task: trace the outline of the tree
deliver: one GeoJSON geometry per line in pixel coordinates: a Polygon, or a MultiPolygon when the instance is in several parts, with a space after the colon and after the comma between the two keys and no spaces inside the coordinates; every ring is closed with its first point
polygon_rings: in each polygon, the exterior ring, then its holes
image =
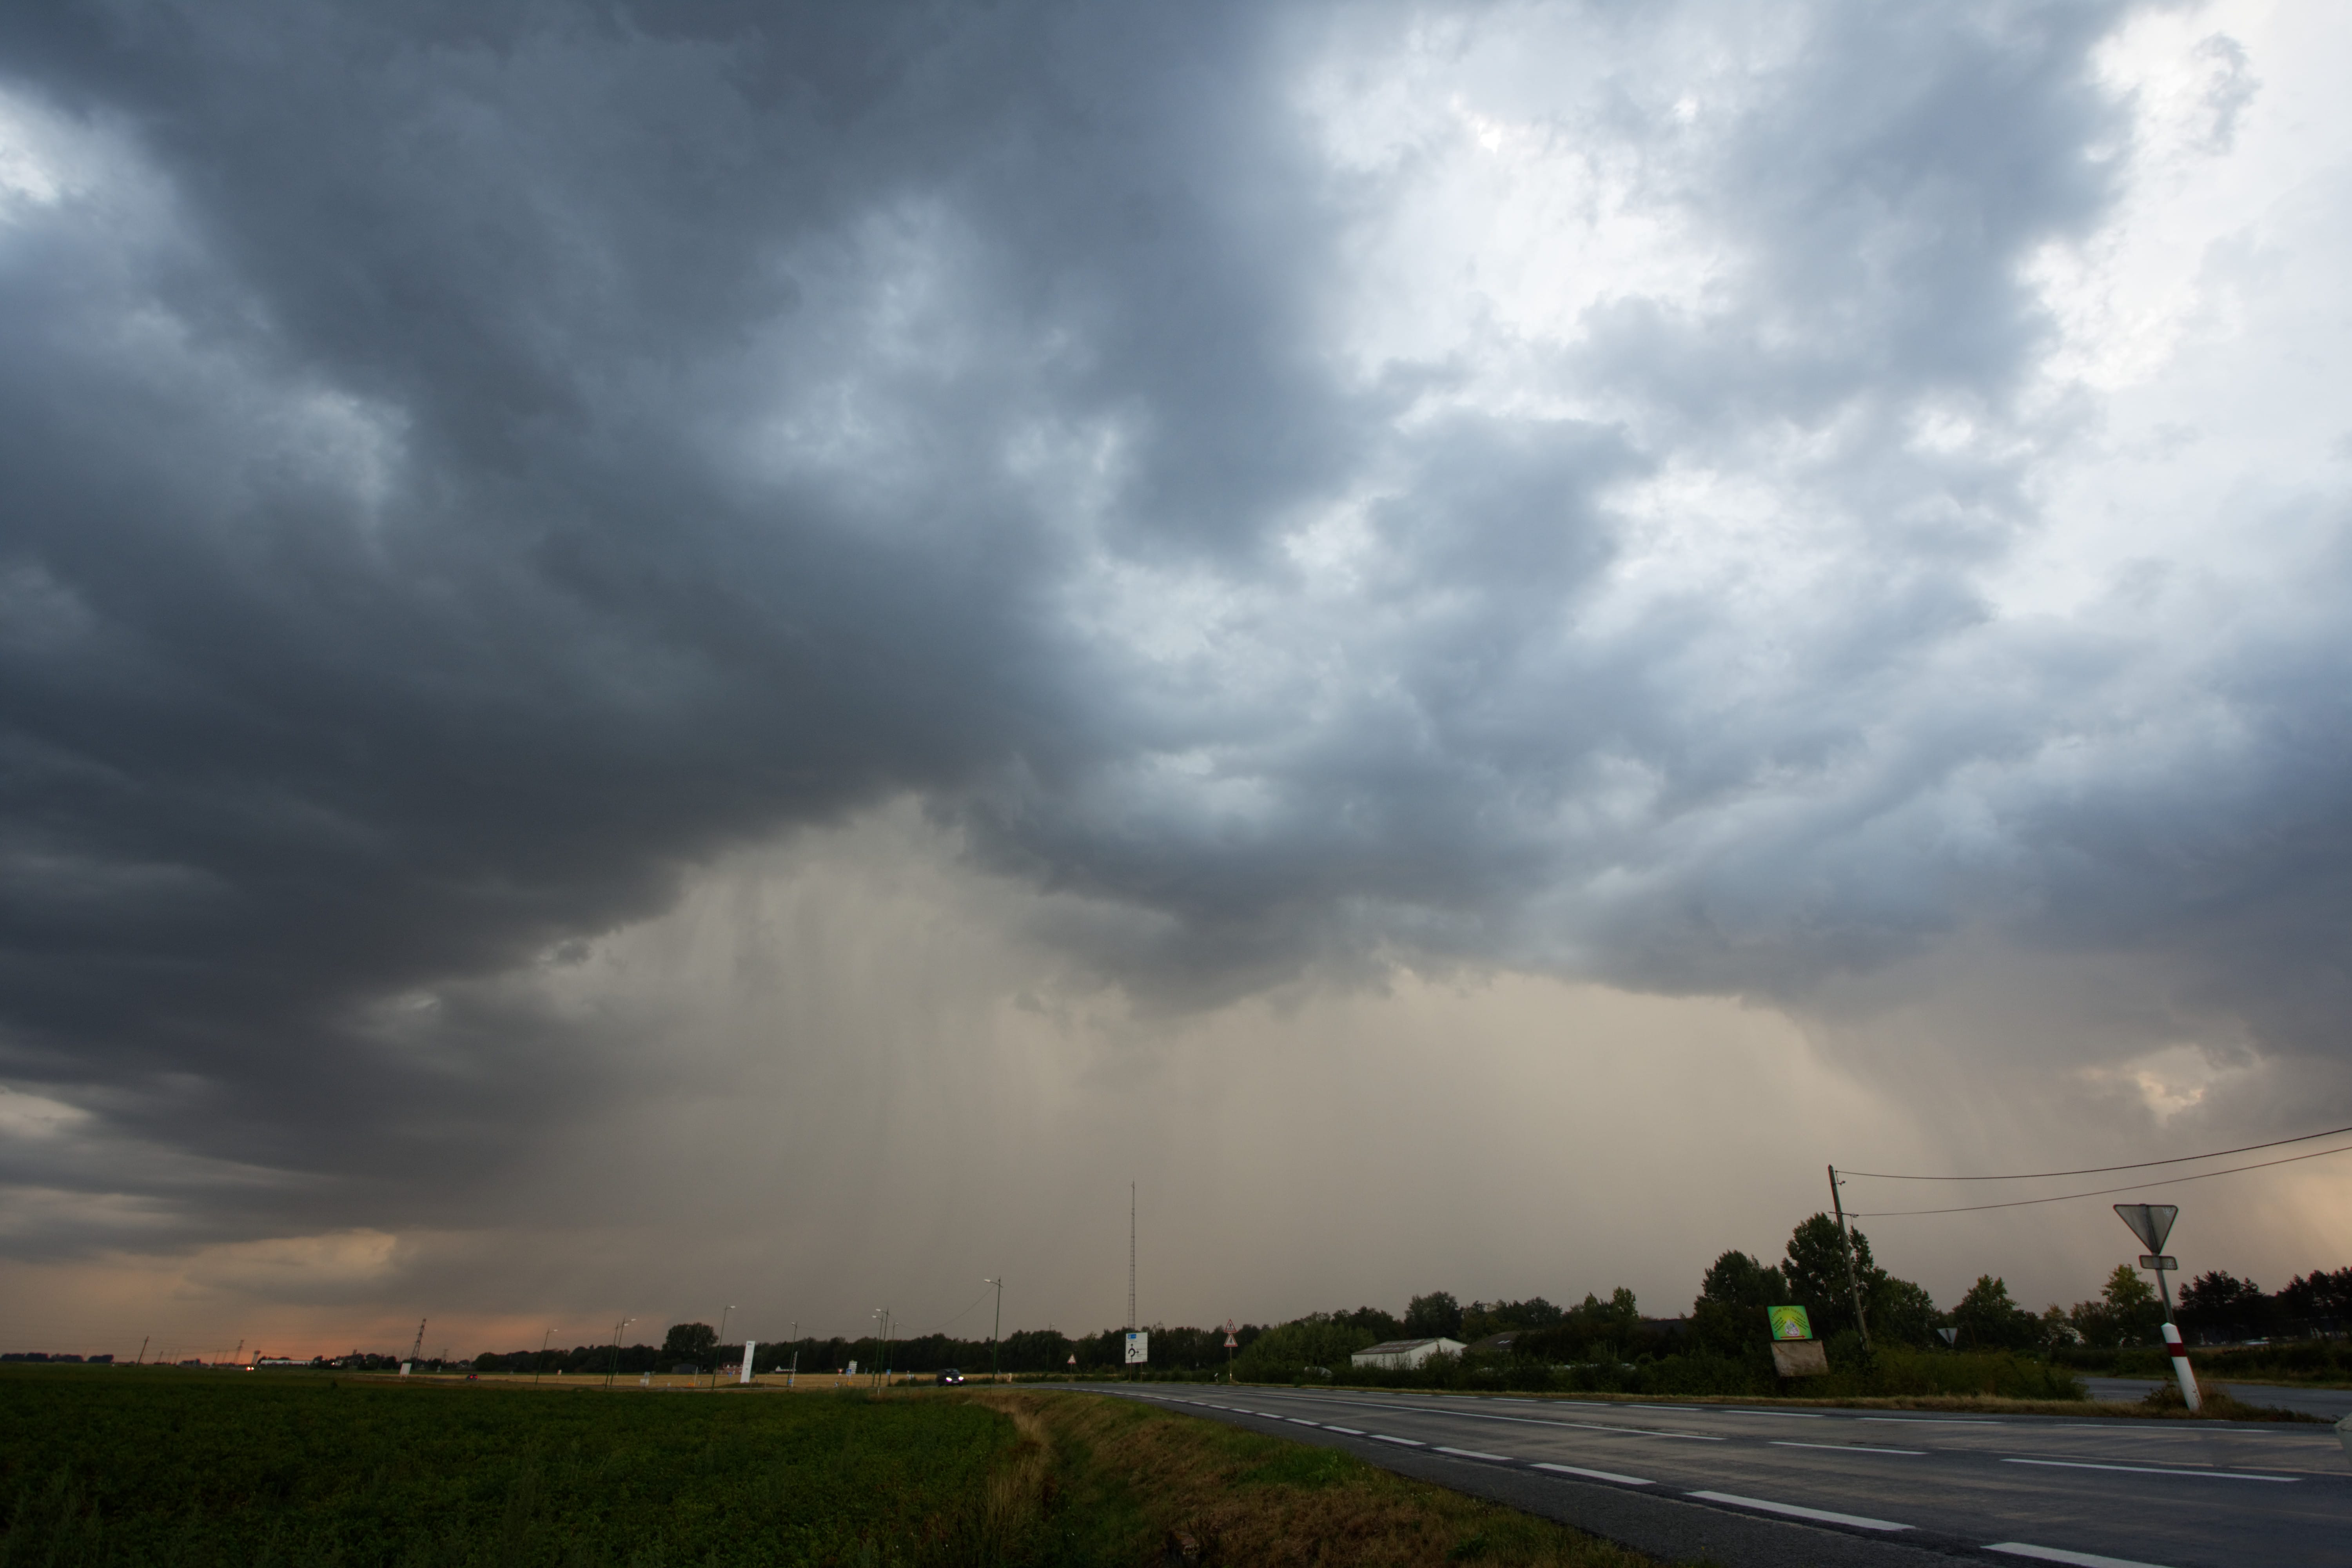
{"type": "Polygon", "coordinates": [[[1787,1285],[1780,1268],[1765,1265],[1739,1250],[1725,1251],[1705,1272],[1699,1295],[1693,1302],[1691,1333],[1699,1346],[1719,1354],[1735,1355],[1769,1341],[1768,1308],[1791,1300],[1787,1285]]]}
{"type": "Polygon", "coordinates": [[[708,1324],[696,1322],[671,1325],[661,1351],[662,1359],[667,1363],[689,1362],[698,1364],[708,1364],[713,1360],[717,1347],[717,1332],[708,1324]]]}
{"type": "Polygon", "coordinates": [[[1463,1310],[1456,1299],[1448,1292],[1440,1291],[1412,1298],[1402,1324],[1407,1336],[1424,1338],[1458,1337],[1463,1325],[1463,1310]]]}
{"type": "Polygon", "coordinates": [[[2274,1298],[2279,1310],[2293,1317],[2310,1321],[2313,1327],[2341,1325],[2352,1318],[2352,1266],[2331,1272],[2320,1271],[2294,1278],[2274,1298]]]}
{"type": "Polygon", "coordinates": [[[1349,1355],[1373,1342],[1369,1331],[1337,1320],[1332,1313],[1317,1312],[1267,1331],[1242,1350],[1234,1363],[1237,1376],[1255,1381],[1273,1381],[1294,1376],[1307,1368],[1347,1368],[1349,1355]]]}
{"type": "Polygon", "coordinates": [[[2118,1265],[2105,1283],[2099,1300],[2077,1303],[2066,1316],[2085,1344],[2096,1349],[2150,1342],[2158,1338],[2163,1313],[2157,1291],[2129,1265],[2118,1265]]]}
{"type": "Polygon", "coordinates": [[[2042,1320],[2018,1306],[2010,1296],[2003,1279],[1981,1275],[1952,1311],[1953,1325],[1959,1330],[1959,1343],[1963,1348],[2022,1350],[2036,1345],[2043,1336],[2042,1320]]]}
{"type": "Polygon", "coordinates": [[[2273,1303],[2257,1285],[2222,1271],[2210,1271],[2184,1285],[2180,1291],[2178,1318],[2181,1328],[2207,1340],[2246,1339],[2264,1333],[2273,1303]]]}
{"type": "Polygon", "coordinates": [[[1913,1282],[1885,1275],[1869,1301],[1871,1334],[1884,1342],[1927,1345],[1934,1342],[1938,1313],[1931,1296],[1924,1288],[1913,1282]]]}
{"type": "Polygon", "coordinates": [[[1849,1244],[1829,1215],[1818,1212],[1795,1228],[1788,1245],[1781,1272],[1791,1297],[1806,1308],[1816,1336],[1824,1339],[1836,1332],[1856,1327],[1853,1293],[1857,1283],[1866,1302],[1885,1289],[1891,1278],[1874,1265],[1866,1237],[1857,1230],[1850,1230],[1853,1271],[1848,1275],[1849,1244]]]}

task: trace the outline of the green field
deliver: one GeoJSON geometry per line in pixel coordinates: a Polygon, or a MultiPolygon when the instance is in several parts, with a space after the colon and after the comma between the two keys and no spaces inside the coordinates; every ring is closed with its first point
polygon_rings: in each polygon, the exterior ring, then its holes
{"type": "Polygon", "coordinates": [[[977,1508],[987,1476],[1018,1440],[1013,1422],[973,1403],[826,1394],[804,1396],[555,1393],[479,1385],[431,1386],[299,1374],[82,1367],[0,1373],[0,1502],[8,1511],[0,1564],[347,1565],[908,1563],[989,1561],[977,1508]]]}
{"type": "Polygon", "coordinates": [[[649,1392],[165,1369],[79,1367],[0,1371],[0,1568],[313,1565],[835,1565],[846,1568],[1089,1568],[1160,1563],[1171,1542],[1202,1547],[1193,1561],[1265,1568],[1386,1568],[1475,1559],[1498,1568],[1655,1568],[1646,1560],[1553,1524],[1384,1472],[1345,1455],[1082,1393],[908,1389],[890,1393],[649,1392]]]}

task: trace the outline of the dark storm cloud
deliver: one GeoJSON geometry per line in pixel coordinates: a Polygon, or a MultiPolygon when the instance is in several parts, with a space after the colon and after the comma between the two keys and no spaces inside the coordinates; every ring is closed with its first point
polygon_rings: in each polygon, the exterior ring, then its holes
{"type": "MultiPolygon", "coordinates": [[[[1442,408],[1458,363],[1345,372],[1330,342],[1336,279],[1400,172],[1335,173],[1289,96],[1284,73],[1335,37],[1405,31],[1404,13],[1315,7],[284,5],[19,7],[0,26],[5,83],[97,171],[0,233],[1,973],[8,1072],[94,1108],[123,1144],[407,1191],[476,1178],[515,1129],[461,1106],[530,1083],[551,1118],[577,1093],[562,1029],[424,995],[663,908],[685,869],[726,846],[911,789],[970,826],[992,861],[1142,910],[1134,925],[1065,933],[1148,992],[1213,995],[1380,942],[1581,969],[1643,984],[1789,991],[1989,913],[2192,946],[2217,898],[2216,985],[2282,921],[2315,964],[2342,926],[2343,763],[2338,652],[2299,646],[2243,666],[2227,700],[2263,717],[2221,793],[2096,776],[2084,795],[1960,781],[2100,729],[2096,637],[1957,654],[1991,618],[1973,575],[2033,522],[2018,458],[1924,454],[1901,438],[1927,400],[1958,401],[2033,447],[2015,401],[2050,326],[2020,273],[2033,247],[2089,227],[2112,199],[2114,111],[2084,64],[2118,8],[2016,4],[1930,16],[1825,6],[1688,161],[1680,195],[1735,258],[1701,309],[1618,297],[1543,374],[1612,400],[1612,414],[1442,408]],[[1604,626],[1588,618],[1625,546],[1608,500],[1622,487],[1801,439],[1795,484],[1853,540],[1769,635],[1698,587],[1604,626]],[[1317,512],[1354,510],[1349,592],[1318,598],[1284,542],[1317,512]],[[1990,798],[1986,847],[1957,851],[1938,820],[1958,793],[1990,798]]],[[[278,1213],[350,1213],[351,1188],[295,1184],[278,1213]]],[[[1665,125],[1634,93],[1611,111],[1635,140],[1665,125]]]]}

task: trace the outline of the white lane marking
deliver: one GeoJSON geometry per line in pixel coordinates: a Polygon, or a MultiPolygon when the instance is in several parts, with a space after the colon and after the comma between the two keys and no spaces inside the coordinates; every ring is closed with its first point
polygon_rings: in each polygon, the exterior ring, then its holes
{"type": "Polygon", "coordinates": [[[1952,1418],[1879,1417],[1863,1416],[1855,1419],[1864,1422],[1889,1424],[1936,1424],[1993,1426],[2006,1425],[2000,1421],[1983,1418],[1952,1418]]]}
{"type": "Polygon", "coordinates": [[[1402,1446],[1420,1447],[1428,1446],[1421,1441],[1381,1434],[1370,1434],[1372,1439],[1402,1446]]]}
{"type": "MultiPolygon", "coordinates": [[[[1594,1430],[1673,1439],[1715,1442],[1728,1441],[1725,1436],[1659,1429],[1626,1427],[1601,1424],[1509,1415],[1457,1410],[1442,1413],[1465,1419],[1594,1430]]],[[[1365,1408],[1401,1409],[1416,1414],[1425,1413],[1420,1408],[1377,1402],[1330,1399],[1327,1402],[1365,1408]]]]}
{"type": "Polygon", "coordinates": [[[1655,1484],[1653,1480],[1607,1471],[1547,1462],[1537,1462],[1532,1468],[1543,1470],[1635,1486],[1648,1486],[1655,1484]]]}
{"type": "Polygon", "coordinates": [[[1286,1416],[1285,1420],[1292,1423],[1312,1426],[1319,1426],[1321,1424],[1307,1418],[1293,1416],[1286,1416]]]}
{"type": "Polygon", "coordinates": [[[1985,1550],[2035,1560],[2070,1565],[2074,1568],[2162,1568],[2158,1565],[2091,1553],[2080,1552],[2019,1542],[1990,1543],[1985,1550]]]}
{"type": "Polygon", "coordinates": [[[1884,1531],[1906,1531],[1916,1527],[1905,1524],[1708,1490],[1699,1490],[1685,1494],[1699,1499],[1794,1517],[1884,1531]]]}
{"type": "Polygon", "coordinates": [[[1514,1462],[1509,1457],[1449,1447],[1436,1446],[1435,1451],[1459,1457],[1506,1463],[1514,1462]]]}
{"type": "Polygon", "coordinates": [[[2083,1461],[2005,1458],[2002,1462],[2056,1468],[2074,1468],[2134,1473],[2235,1479],[2293,1484],[2300,1478],[2212,1469],[2175,1468],[2083,1461]]]}
{"type": "Polygon", "coordinates": [[[1927,1451],[1853,1445],[1813,1443],[1788,1440],[1772,1440],[1769,1446],[1791,1447],[1812,1449],[1923,1457],[1927,1451]]]}
{"type": "Polygon", "coordinates": [[[1735,1407],[1712,1407],[1724,1413],[1796,1419],[1827,1419],[1826,1415],[1820,1413],[1752,1409],[1735,1407]]]}
{"type": "Polygon", "coordinates": [[[1362,1436],[1366,1434],[1360,1429],[1349,1428],[1334,1425],[1326,1425],[1325,1429],[1332,1432],[1355,1436],[1362,1436]]]}

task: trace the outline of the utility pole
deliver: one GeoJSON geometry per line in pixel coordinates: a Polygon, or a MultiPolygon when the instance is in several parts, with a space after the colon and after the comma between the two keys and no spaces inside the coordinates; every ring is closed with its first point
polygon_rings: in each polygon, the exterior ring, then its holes
{"type": "Polygon", "coordinates": [[[992,1384],[1001,1380],[1001,1354],[1000,1351],[1003,1278],[984,1279],[984,1282],[994,1286],[996,1292],[995,1315],[991,1344],[992,1352],[992,1365],[991,1379],[992,1384]]]}
{"type": "Polygon", "coordinates": [[[1832,1163],[1827,1168],[1836,1218],[1859,1330],[1865,1356],[1872,1353],[1864,1310],[1859,1288],[1854,1251],[1843,1211],[1839,1180],[1832,1163]]]}
{"type": "Polygon", "coordinates": [[[728,1304],[722,1313],[722,1321],[712,1354],[711,1388],[715,1391],[717,1384],[717,1363],[720,1351],[725,1343],[725,1328],[730,1316],[734,1309],[734,1304],[728,1304]]]}
{"type": "Polygon", "coordinates": [[[534,1387],[539,1384],[544,1367],[544,1361],[549,1342],[551,1338],[551,1328],[543,1331],[542,1347],[534,1368],[534,1387]]]}
{"type": "Polygon", "coordinates": [[[792,1324],[793,1344],[793,1348],[791,1366],[788,1371],[787,1388],[791,1391],[795,1385],[799,1348],[797,1328],[797,1321],[793,1321],[792,1324]]]}
{"type": "Polygon", "coordinates": [[[608,1368],[606,1388],[611,1387],[617,1373],[618,1350],[618,1340],[623,1330],[635,1320],[631,1318],[625,1318],[616,1323],[613,1333],[611,1360],[608,1368]]]}
{"type": "MultiPolygon", "coordinates": [[[[420,1320],[419,1327],[412,1345],[412,1351],[405,1368],[413,1368],[417,1365],[421,1356],[421,1347],[423,1335],[429,1321],[428,1318],[420,1320]]],[[[402,1376],[407,1375],[407,1371],[404,1370],[402,1376]]]]}
{"type": "Polygon", "coordinates": [[[144,1352],[152,1340],[152,1336],[142,1337],[142,1344],[136,1364],[143,1365],[144,1352]]]}

